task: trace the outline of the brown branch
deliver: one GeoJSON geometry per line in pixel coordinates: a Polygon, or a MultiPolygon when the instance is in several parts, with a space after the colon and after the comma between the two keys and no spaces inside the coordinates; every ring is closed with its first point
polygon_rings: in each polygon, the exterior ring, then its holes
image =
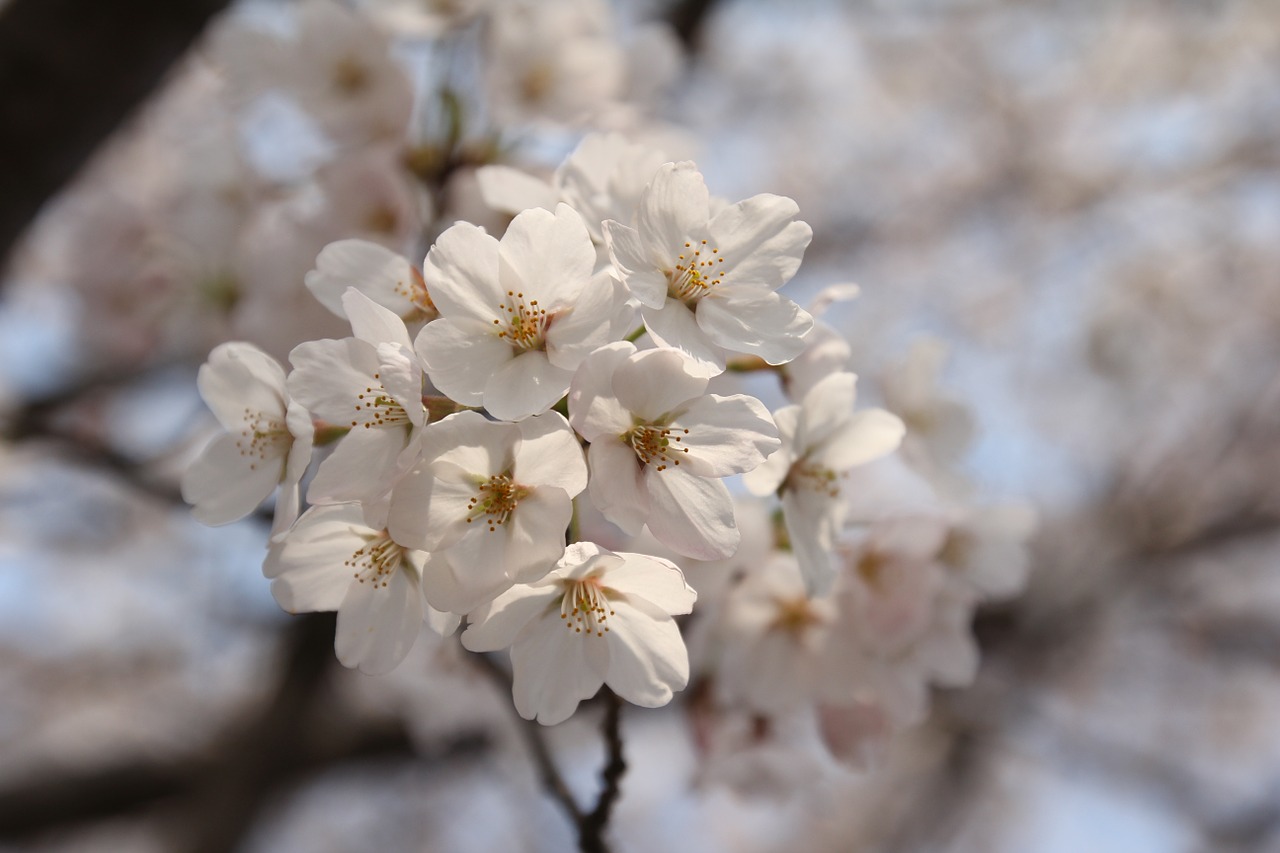
{"type": "Polygon", "coordinates": [[[602,693],[605,709],[602,731],[605,741],[607,760],[602,773],[602,788],[595,808],[579,822],[579,845],[582,853],[608,853],[609,847],[603,838],[614,806],[620,795],[620,782],[627,768],[623,752],[623,744],[620,731],[620,719],[621,701],[611,689],[604,687],[602,693]]]}

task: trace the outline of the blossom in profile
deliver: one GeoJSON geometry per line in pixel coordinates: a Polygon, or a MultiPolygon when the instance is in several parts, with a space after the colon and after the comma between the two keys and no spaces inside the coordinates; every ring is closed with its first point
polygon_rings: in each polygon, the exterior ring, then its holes
{"type": "Polygon", "coordinates": [[[808,313],[775,291],[794,276],[813,234],[808,224],[795,219],[799,209],[792,199],[764,193],[725,207],[714,214],[706,184],[693,162],[663,164],[641,196],[634,228],[615,220],[606,221],[604,231],[610,257],[631,294],[641,304],[645,325],[651,337],[660,344],[684,349],[708,376],[724,371],[726,352],[753,354],[772,364],[782,364],[800,354],[813,321],[808,313]]]}
{"type": "Polygon", "coordinates": [[[449,634],[458,626],[458,617],[434,612],[423,603],[420,591],[420,573],[433,556],[405,547],[391,538],[387,531],[369,525],[364,511],[357,503],[312,507],[298,519],[296,526],[271,547],[262,569],[272,581],[271,592],[281,607],[289,612],[337,611],[335,650],[342,664],[374,675],[388,672],[401,662],[417,640],[424,618],[436,633],[449,634]]]}
{"type": "Polygon", "coordinates": [[[347,288],[354,287],[374,302],[391,311],[406,323],[430,321],[438,316],[420,271],[403,256],[374,242],[361,239],[344,239],[326,245],[316,258],[315,268],[306,274],[304,282],[316,299],[337,316],[348,318],[342,301],[347,288]]]}
{"type": "Polygon", "coordinates": [[[590,542],[571,544],[553,570],[537,583],[516,586],[471,615],[461,643],[471,651],[484,652],[511,647],[514,703],[521,716],[551,726],[570,717],[580,701],[592,697],[604,684],[628,702],[645,707],[661,707],[688,683],[688,654],[673,616],[690,612],[697,596],[675,564],[663,559],[635,553],[614,553],[590,542]]]}
{"type": "Polygon", "coordinates": [[[355,336],[346,339],[310,341],[297,346],[289,357],[295,369],[288,378],[289,391],[327,424],[350,430],[321,464],[307,494],[311,503],[384,502],[414,431],[424,424],[426,416],[422,400],[422,368],[417,360],[403,322],[396,315],[353,288],[348,289],[341,300],[355,336]]]}
{"type": "Polygon", "coordinates": [[[546,411],[567,392],[574,372],[589,352],[625,335],[630,319],[614,283],[605,276],[593,276],[596,253],[581,216],[563,203],[554,210],[530,209],[514,218],[500,242],[470,223],[457,223],[442,234],[425,259],[425,278],[440,316],[421,330],[414,344],[433,384],[452,400],[467,406],[483,406],[496,418],[513,421],[546,411]]]}
{"type": "Polygon", "coordinates": [[[299,507],[299,482],[311,459],[313,427],[310,413],[287,394],[285,372],[276,361],[251,344],[230,341],[215,348],[199,372],[197,382],[201,395],[226,432],[209,444],[183,476],[181,487],[183,498],[193,506],[193,515],[205,524],[220,525],[244,518],[280,486],[272,534],[279,535],[297,518],[299,507]]]}
{"type": "Polygon", "coordinates": [[[669,347],[639,351],[625,340],[602,348],[588,357],[576,375],[568,397],[572,426],[589,442],[590,497],[606,518],[634,536],[646,522],[657,540],[680,554],[707,561],[732,556],[739,542],[730,493],[721,479],[756,468],[779,446],[778,433],[767,410],[759,400],[746,395],[723,396],[706,393],[709,381],[681,351],[669,347]]]}
{"type": "Polygon", "coordinates": [[[441,556],[428,567],[423,579],[426,599],[439,609],[461,614],[470,611],[517,583],[527,583],[544,577],[564,551],[566,531],[573,514],[572,499],[586,488],[588,473],[580,445],[565,419],[555,411],[528,418],[516,424],[490,421],[477,412],[453,413],[423,431],[420,459],[394,487],[388,525],[396,540],[441,556]]]}
{"type": "Polygon", "coordinates": [[[850,469],[893,452],[901,443],[905,428],[899,418],[881,409],[854,410],[856,375],[849,373],[834,373],[812,387],[799,405],[788,406],[773,413],[783,445],[762,465],[747,474],[744,481],[751,492],[763,496],[777,491],[781,499],[788,536],[810,595],[826,595],[836,578],[835,543],[848,511],[840,493],[840,480],[850,469]]]}

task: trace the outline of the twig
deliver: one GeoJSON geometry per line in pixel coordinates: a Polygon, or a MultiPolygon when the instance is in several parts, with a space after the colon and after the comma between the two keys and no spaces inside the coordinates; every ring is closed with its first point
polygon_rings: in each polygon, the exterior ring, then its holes
{"type": "Polygon", "coordinates": [[[608,853],[609,849],[603,837],[611,816],[612,810],[620,795],[620,782],[627,768],[624,756],[620,727],[621,700],[606,686],[602,691],[602,698],[605,704],[605,713],[602,728],[607,754],[607,761],[601,775],[603,784],[596,807],[579,822],[579,845],[582,853],[608,853]]]}

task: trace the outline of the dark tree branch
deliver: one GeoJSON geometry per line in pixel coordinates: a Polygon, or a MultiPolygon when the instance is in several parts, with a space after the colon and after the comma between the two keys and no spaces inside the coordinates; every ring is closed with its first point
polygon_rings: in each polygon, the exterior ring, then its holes
{"type": "Polygon", "coordinates": [[[716,5],[716,0],[676,0],[667,10],[666,19],[686,48],[686,52],[692,55],[697,53],[704,24],[709,14],[716,5]]]}
{"type": "Polygon", "coordinates": [[[582,853],[608,853],[609,849],[604,837],[614,806],[620,795],[620,781],[627,768],[623,753],[623,744],[620,731],[621,700],[606,686],[601,693],[605,706],[605,712],[602,728],[606,747],[607,759],[602,775],[602,788],[595,808],[579,822],[579,842],[582,853]]]}
{"type": "Polygon", "coordinates": [[[15,241],[43,204],[70,179],[111,132],[152,92],[168,68],[187,51],[214,13],[226,6],[225,0],[12,0],[0,12],[0,161],[5,167],[5,191],[0,203],[0,271],[15,241]]]}

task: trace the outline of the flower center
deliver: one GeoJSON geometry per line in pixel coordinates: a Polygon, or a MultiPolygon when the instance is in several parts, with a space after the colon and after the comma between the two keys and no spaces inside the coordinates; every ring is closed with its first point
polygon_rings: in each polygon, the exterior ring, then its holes
{"type": "Polygon", "coordinates": [[[805,458],[793,464],[784,482],[783,489],[808,489],[826,494],[828,497],[835,498],[839,496],[839,486],[837,482],[842,475],[831,469],[815,465],[805,458]]]}
{"type": "Polygon", "coordinates": [[[467,524],[481,517],[487,525],[490,532],[496,531],[498,527],[504,524],[523,498],[527,497],[530,492],[528,488],[513,481],[509,474],[500,474],[492,476],[479,484],[477,494],[469,500],[467,524]]]}
{"type": "Polygon", "coordinates": [[[799,637],[806,633],[809,628],[822,624],[825,620],[811,605],[810,601],[804,597],[787,599],[776,599],[777,610],[773,621],[769,627],[773,630],[782,631],[795,637],[799,637]]]}
{"type": "Polygon", "coordinates": [[[720,256],[718,248],[709,248],[705,239],[696,244],[686,241],[683,253],[679,254],[678,261],[673,270],[667,272],[669,296],[692,306],[706,294],[711,288],[721,283],[722,278],[717,272],[718,265],[724,263],[724,258],[720,256]]]}
{"type": "Polygon", "coordinates": [[[344,566],[354,569],[353,577],[361,583],[370,583],[375,588],[387,588],[391,576],[403,565],[404,548],[390,539],[389,534],[385,530],[369,537],[369,541],[344,562],[344,566]]]}
{"type": "Polygon", "coordinates": [[[333,87],[339,95],[346,97],[353,97],[364,91],[371,84],[371,75],[369,69],[358,59],[348,56],[341,59],[333,66],[331,80],[333,87]]]}
{"type": "Polygon", "coordinates": [[[409,282],[398,281],[396,285],[396,292],[405,298],[413,305],[415,310],[411,316],[403,318],[408,322],[429,321],[439,316],[438,310],[430,297],[422,274],[417,269],[410,267],[411,277],[409,282]]]}
{"type": "Polygon", "coordinates": [[[545,333],[552,319],[544,308],[540,308],[537,299],[526,301],[523,292],[507,291],[507,300],[498,306],[499,313],[507,315],[504,323],[503,319],[496,319],[492,322],[499,328],[498,337],[504,339],[514,347],[521,350],[545,349],[545,333]]]}
{"type": "Polygon", "coordinates": [[[622,440],[632,447],[642,464],[648,465],[652,462],[657,462],[657,471],[664,471],[668,464],[679,465],[681,460],[677,457],[681,453],[688,453],[688,447],[677,446],[690,431],[686,428],[674,428],[657,425],[640,424],[621,436],[622,440]]]}
{"type": "MultiPolygon", "coordinates": [[[[357,401],[355,405],[356,419],[351,422],[352,427],[363,425],[364,428],[383,428],[408,426],[412,423],[403,405],[388,393],[381,383],[366,387],[362,393],[357,394],[357,401]]],[[[380,380],[380,373],[373,373],[373,380],[380,380]]]]}
{"type": "Polygon", "coordinates": [[[615,615],[614,610],[609,606],[607,596],[597,577],[590,576],[578,581],[565,581],[565,590],[561,604],[561,618],[565,621],[566,627],[574,632],[601,637],[611,629],[606,623],[609,616],[615,615]]]}
{"type": "Polygon", "coordinates": [[[243,412],[244,427],[240,430],[240,438],[235,442],[241,456],[251,459],[250,470],[256,470],[257,463],[281,457],[287,453],[292,444],[292,436],[284,422],[280,419],[261,412],[254,412],[247,408],[243,412]]]}

